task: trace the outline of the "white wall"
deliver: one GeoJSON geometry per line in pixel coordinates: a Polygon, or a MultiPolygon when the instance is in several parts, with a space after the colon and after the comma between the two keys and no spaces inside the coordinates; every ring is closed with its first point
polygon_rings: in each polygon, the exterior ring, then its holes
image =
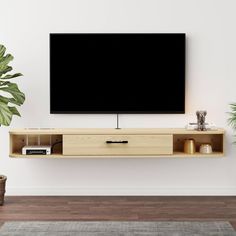
{"type": "MultiPolygon", "coordinates": [[[[227,125],[227,120],[230,102],[236,101],[236,27],[235,0],[99,0],[10,0],[1,2],[0,27],[0,43],[6,45],[9,52],[15,56],[15,60],[12,64],[17,72],[22,72],[25,76],[18,80],[19,85],[26,95],[27,99],[21,110],[22,118],[15,117],[11,127],[115,127],[115,115],[49,115],[49,32],[186,32],[188,37],[187,42],[187,64],[186,115],[121,115],[121,127],[182,127],[188,122],[195,120],[195,111],[200,108],[208,111],[207,120],[215,122],[218,126],[227,129],[226,158],[180,159],[163,158],[153,159],[65,159],[61,160],[49,159],[9,159],[8,154],[8,128],[4,127],[0,128],[0,172],[8,175],[7,194],[27,194],[65,194],[119,195],[140,194],[179,195],[184,194],[195,195],[236,194],[236,147],[232,145],[232,131],[227,125]]],[[[68,88],[73,84],[73,79],[67,78],[68,88]]],[[[66,50],[66,45],[62,45],[62,50],[66,50]]]]}

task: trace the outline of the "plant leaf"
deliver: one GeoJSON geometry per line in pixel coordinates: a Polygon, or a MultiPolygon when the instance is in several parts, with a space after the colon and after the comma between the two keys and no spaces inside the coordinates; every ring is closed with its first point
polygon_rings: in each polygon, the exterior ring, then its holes
{"type": "Polygon", "coordinates": [[[11,122],[12,118],[12,113],[9,108],[5,103],[1,102],[0,103],[0,124],[7,126],[9,126],[11,122]]]}
{"type": "Polygon", "coordinates": [[[8,81],[4,81],[0,80],[0,86],[3,87],[1,86],[6,86],[7,85],[12,83],[8,81]]]}
{"type": "Polygon", "coordinates": [[[8,53],[5,57],[1,57],[0,60],[0,76],[1,76],[9,71],[13,70],[12,69],[12,67],[8,66],[9,63],[12,59],[13,61],[13,56],[9,54],[8,53]]]}
{"type": "Polygon", "coordinates": [[[0,97],[0,102],[7,104],[9,103],[9,98],[1,96],[0,97]]]}
{"type": "Polygon", "coordinates": [[[14,98],[7,98],[9,99],[9,103],[10,103],[20,106],[23,104],[19,102],[14,98]]]}
{"type": "MultiPolygon", "coordinates": [[[[234,131],[236,131],[236,103],[232,103],[231,105],[230,103],[231,112],[228,112],[229,116],[228,120],[227,120],[229,125],[233,128],[234,131]]],[[[235,144],[236,144],[236,140],[232,143],[235,144]]],[[[234,136],[234,140],[236,138],[235,134],[234,136]]]]}
{"type": "Polygon", "coordinates": [[[16,99],[12,98],[4,97],[0,95],[0,102],[2,102],[6,104],[10,103],[20,106],[21,104],[19,102],[18,103],[16,99]]]}
{"type": "Polygon", "coordinates": [[[9,83],[11,84],[8,84],[8,86],[0,88],[0,90],[10,93],[15,99],[18,103],[23,104],[25,100],[25,96],[23,92],[20,91],[17,85],[18,84],[13,83],[9,83]]]}
{"type": "Polygon", "coordinates": [[[230,104],[231,110],[236,112],[236,104],[230,104]]]}
{"type": "Polygon", "coordinates": [[[0,67],[6,65],[8,65],[10,61],[11,61],[15,58],[10,54],[8,54],[5,56],[0,58],[0,67]]]}
{"type": "Polygon", "coordinates": [[[0,77],[4,74],[5,74],[13,69],[12,68],[11,66],[6,66],[2,68],[0,68],[0,77]]]}
{"type": "Polygon", "coordinates": [[[5,46],[1,45],[0,46],[0,57],[1,59],[4,55],[6,50],[5,46]]]}
{"type": "Polygon", "coordinates": [[[10,94],[12,96],[10,97],[0,96],[0,124],[7,126],[9,126],[11,122],[13,114],[14,115],[20,116],[19,112],[15,106],[8,106],[9,103],[16,105],[21,105],[25,102],[25,97],[24,93],[20,91],[17,85],[17,84],[6,81],[7,80],[23,75],[21,73],[9,74],[6,74],[13,69],[12,68],[12,67],[8,65],[10,61],[11,61],[15,58],[10,54],[6,54],[5,56],[6,50],[5,46],[1,45],[0,46],[0,90],[10,94]]]}
{"type": "Polygon", "coordinates": [[[11,112],[13,115],[17,115],[17,116],[21,117],[21,116],[19,112],[16,107],[8,107],[11,112]]]}
{"type": "Polygon", "coordinates": [[[10,79],[21,76],[23,75],[20,73],[15,73],[17,74],[9,75],[10,74],[3,76],[5,77],[1,77],[0,79],[5,79],[3,80],[10,79]]]}

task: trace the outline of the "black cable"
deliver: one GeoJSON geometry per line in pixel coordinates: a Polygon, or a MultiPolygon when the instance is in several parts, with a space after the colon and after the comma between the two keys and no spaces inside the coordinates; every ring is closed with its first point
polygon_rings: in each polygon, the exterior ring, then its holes
{"type": "Polygon", "coordinates": [[[55,145],[60,144],[62,144],[62,141],[57,141],[59,142],[54,142],[56,143],[52,144],[51,149],[51,153],[53,153],[53,149],[55,145]]]}

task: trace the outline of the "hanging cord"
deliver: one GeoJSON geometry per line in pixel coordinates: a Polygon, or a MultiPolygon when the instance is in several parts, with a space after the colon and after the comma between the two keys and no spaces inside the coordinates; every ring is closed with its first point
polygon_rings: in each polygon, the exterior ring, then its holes
{"type": "Polygon", "coordinates": [[[53,145],[52,143],[51,150],[52,153],[55,151],[53,150],[56,145],[61,144],[62,144],[62,141],[57,141],[59,142],[55,142],[53,145]]]}

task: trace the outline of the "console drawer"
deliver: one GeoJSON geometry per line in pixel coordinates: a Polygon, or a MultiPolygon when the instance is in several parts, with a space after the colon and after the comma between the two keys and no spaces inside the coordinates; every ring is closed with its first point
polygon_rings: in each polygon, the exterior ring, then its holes
{"type": "Polygon", "coordinates": [[[140,155],[144,156],[153,155],[165,155],[173,153],[173,135],[63,135],[63,155],[70,155],[77,156],[75,155],[102,156],[117,155],[126,156],[130,156],[134,155],[136,156],[140,155]]]}

